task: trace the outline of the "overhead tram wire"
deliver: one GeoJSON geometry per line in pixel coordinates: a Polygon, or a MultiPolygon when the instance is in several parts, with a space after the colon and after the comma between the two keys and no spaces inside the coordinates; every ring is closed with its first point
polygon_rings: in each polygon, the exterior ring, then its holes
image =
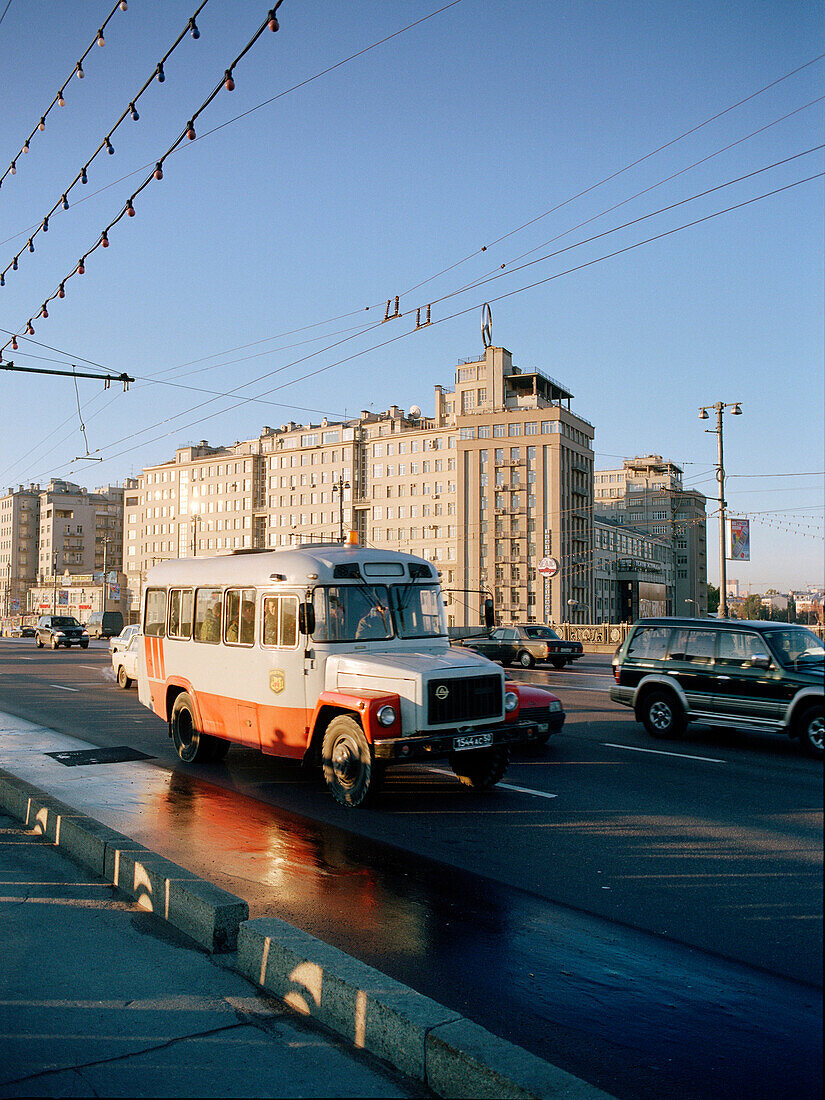
{"type": "MultiPolygon", "coordinates": [[[[825,96],[819,96],[805,104],[719,149],[688,166],[668,176],[624,199],[602,210],[572,227],[564,230],[548,240],[507,261],[498,265],[485,274],[477,278],[481,279],[495,275],[505,268],[512,269],[512,265],[573,232],[626,205],[636,199],[656,189],[716,157],[745,142],[801,112],[823,101],[825,96]]],[[[474,285],[478,280],[474,280],[464,286],[468,288],[474,285]]]]}
{"type": "Polygon", "coordinates": [[[523,264],[480,277],[477,281],[467,284],[463,287],[439,298],[433,299],[430,305],[436,305],[459,295],[553,258],[573,249],[588,244],[663,213],[673,210],[688,203],[776,168],[800,158],[822,150],[825,144],[820,144],[758,169],[720,184],[614,227],[523,264]]]}
{"type": "MultiPolygon", "coordinates": [[[[823,177],[825,171],[810,176],[704,216],[585,262],[490,299],[494,303],[595,265],[710,220],[823,177]]],[[[226,408],[180,426],[175,431],[200,424],[272,395],[290,385],[294,385],[410,336],[419,330],[412,329],[281,384],[252,397],[245,397],[226,408]]],[[[478,310],[479,302],[449,315],[432,321],[431,325],[442,324],[478,310]]],[[[141,430],[140,435],[162,426],[195,410],[187,409],[172,417],[168,417],[141,430]]],[[[223,396],[230,397],[235,393],[274,373],[270,372],[238,387],[223,396]]],[[[110,456],[109,461],[131,452],[145,444],[137,444],[110,456]]],[[[323,353],[318,352],[278,369],[282,371],[323,353]]],[[[134,432],[107,445],[112,447],[135,437],[134,432]]],[[[217,397],[204,402],[196,408],[204,408],[221,398],[217,397]]],[[[153,438],[150,442],[157,442],[173,432],[153,438]]],[[[346,338],[333,346],[339,346],[352,338],[346,338]]]]}
{"type": "Polygon", "coordinates": [[[139,90],[132,98],[117,120],[111,127],[98,146],[69,185],[63,190],[60,196],[36,227],[29,238],[27,243],[0,272],[0,286],[4,285],[5,277],[10,270],[17,270],[20,258],[28,251],[34,252],[33,243],[38,234],[47,232],[50,219],[60,209],[66,210],[70,208],[68,197],[78,183],[85,185],[88,179],[88,169],[97,157],[105,150],[111,154],[115,153],[111,141],[112,137],[128,116],[136,122],[140,119],[135,105],[155,80],[164,81],[164,64],[187,35],[192,33],[193,28],[197,29],[196,18],[210,0],[202,0],[175,41],[163,56],[139,90]]]}
{"type": "MultiPolygon", "coordinates": [[[[49,105],[45,110],[11,163],[0,176],[0,189],[6,176],[16,174],[18,159],[29,152],[30,143],[38,133],[44,131],[47,117],[55,106],[65,106],[64,92],[73,78],[82,79],[85,75],[82,63],[96,45],[105,45],[104,32],[106,28],[118,9],[124,12],[127,10],[127,0],[117,0],[111,11],[97,31],[91,42],[74,66],[72,70],[49,105]]],[[[2,16],[8,9],[8,3],[2,16]]]]}
{"type": "MultiPolygon", "coordinates": [[[[599,258],[584,265],[571,269],[567,272],[558,273],[545,280],[541,280],[539,283],[531,284],[531,288],[536,285],[540,285],[544,282],[560,277],[560,275],[567,274],[573,271],[582,269],[580,267],[587,267],[601,259],[610,258],[623,252],[640,246],[640,244],[649,243],[653,240],[658,239],[663,236],[666,236],[678,231],[683,228],[697,224],[710,218],[718,216],[721,213],[729,212],[731,210],[736,209],[751,202],[756,201],[760,198],[767,197],[780,191],[788,189],[789,188],[781,188],[762,196],[757,196],[757,199],[748,200],[743,203],[737,204],[725,210],[716,212],[696,221],[689,223],[685,226],[677,227],[662,234],[656,235],[656,236],[645,241],[639,242],[624,249],[618,250],[618,252],[610,254],[610,256],[599,258]]],[[[291,385],[296,383],[323,371],[339,365],[352,359],[376,349],[385,346],[386,343],[391,343],[411,333],[403,333],[398,337],[373,347],[357,353],[353,356],[348,357],[333,364],[328,367],[321,368],[321,370],[312,372],[299,378],[286,383],[282,386],[277,387],[253,398],[245,398],[228,409],[222,412],[228,412],[245,404],[265,399],[269,394],[273,393],[287,385],[291,385]]],[[[240,391],[252,385],[266,377],[271,377],[272,372],[268,372],[266,375],[262,375],[245,383],[231,391],[229,391],[224,394],[218,395],[212,398],[208,401],[201,404],[200,408],[204,408],[210,404],[215,400],[219,400],[221,396],[231,397],[240,391]]],[[[279,368],[279,372],[306,361],[318,354],[322,354],[333,347],[340,345],[355,337],[350,336],[328,347],[310,355],[279,368]]],[[[187,409],[180,413],[175,417],[169,418],[150,426],[142,431],[150,431],[155,427],[165,423],[168,423],[193,410],[187,409]]],[[[468,312],[478,307],[474,306],[450,316],[450,317],[441,319],[441,321],[452,319],[468,312]]],[[[120,442],[125,441],[125,438],[134,438],[134,432],[128,437],[124,437],[124,439],[115,441],[108,446],[115,446],[120,442]]],[[[520,293],[521,289],[502,296],[500,296],[505,298],[510,296],[514,293],[520,293]]],[[[809,182],[805,180],[789,186],[796,186],[801,182],[809,182]]],[[[378,323],[375,327],[381,327],[378,323]]],[[[148,381],[150,379],[144,379],[144,381],[148,381]]],[[[817,177],[808,177],[812,179],[817,177]]],[[[530,288],[521,288],[525,290],[530,288]]],[[[686,202],[690,200],[682,200],[686,202]]],[[[623,226],[617,228],[625,228],[623,226]]],[[[493,299],[497,301],[501,299],[493,299]]],[[[215,415],[223,415],[219,413],[215,415]]],[[[539,261],[533,261],[534,263],[539,261]]]]}
{"type": "Polygon", "coordinates": [[[442,270],[402,292],[401,297],[416,291],[435,279],[472,259],[512,236],[608,183],[707,126],[768,91],[793,76],[825,58],[824,52],[767,84],[661,145],[584,189],[571,196],[472,252],[442,270]]]}
{"type": "MultiPolygon", "coordinates": [[[[163,179],[162,166],[166,159],[185,139],[193,140],[195,136],[194,123],[222,89],[230,90],[235,87],[231,76],[236,67],[254,45],[266,29],[277,31],[279,26],[276,14],[284,0],[275,0],[261,25],[246,45],[226,69],[223,76],[209,95],[193,114],[180,134],[156,164],[156,168],[133,193],[117,216],[103,229],[97,242],[84,253],[76,267],[64,276],[57,289],[45,298],[40,310],[32,315],[27,322],[26,334],[34,335],[32,320],[36,317],[48,317],[47,305],[55,299],[65,297],[65,285],[73,276],[85,274],[85,262],[99,247],[109,247],[108,233],[126,216],[134,215],[133,200],[154,180],[163,179]]],[[[0,350],[1,355],[12,341],[8,341],[0,350]]],[[[23,334],[16,333],[14,339],[23,334]]],[[[202,6],[209,0],[203,0],[202,6]]]]}

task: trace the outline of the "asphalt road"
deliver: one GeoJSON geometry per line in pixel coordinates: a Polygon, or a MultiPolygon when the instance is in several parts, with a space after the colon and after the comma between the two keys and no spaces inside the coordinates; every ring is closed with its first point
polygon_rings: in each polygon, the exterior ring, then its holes
{"type": "Polygon", "coordinates": [[[570,670],[517,672],[513,676],[557,689],[569,716],[563,732],[543,751],[514,757],[503,785],[482,797],[460,789],[450,774],[424,767],[393,773],[375,810],[350,812],[335,804],[312,774],[248,750],[232,749],[223,767],[185,767],[174,756],[163,724],[115,685],[103,642],[85,651],[37,651],[32,640],[0,640],[0,709],[100,745],[128,745],[151,755],[169,774],[168,794],[151,816],[159,849],[248,898],[254,915],[275,912],[409,983],[622,1097],[652,1095],[716,1096],[725,1088],[744,1096],[818,1095],[822,917],[822,768],[783,738],[691,728],[680,742],[652,742],[628,711],[609,703],[609,659],[589,656],[570,670]]]}

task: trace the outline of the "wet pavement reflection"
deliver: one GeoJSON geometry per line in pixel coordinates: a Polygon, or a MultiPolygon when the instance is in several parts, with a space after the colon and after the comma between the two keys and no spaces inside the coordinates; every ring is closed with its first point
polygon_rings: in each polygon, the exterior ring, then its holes
{"type": "Polygon", "coordinates": [[[297,925],[517,1043],[624,1097],[670,1094],[715,1097],[725,1088],[747,1096],[815,1095],[820,1070],[810,1056],[821,1044],[817,1020],[822,1018],[817,992],[544,901],[521,891],[290,812],[175,771],[151,796],[152,836],[139,838],[249,901],[251,916],[275,915],[297,925]],[[781,1033],[781,1047],[764,1040],[781,1033]]]}

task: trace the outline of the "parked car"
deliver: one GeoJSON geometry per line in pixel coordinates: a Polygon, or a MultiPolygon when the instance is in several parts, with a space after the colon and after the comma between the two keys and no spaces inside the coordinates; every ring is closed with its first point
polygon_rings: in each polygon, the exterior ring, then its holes
{"type": "Polygon", "coordinates": [[[690,721],[703,721],[714,725],[781,733],[798,738],[808,754],[823,757],[823,675],[825,652],[822,641],[807,628],[774,622],[667,618],[648,618],[636,622],[613,658],[614,684],[609,692],[612,700],[634,708],[636,716],[654,738],[680,735],[690,721]]]}
{"type": "Polygon", "coordinates": [[[516,624],[496,628],[486,635],[464,638],[460,644],[492,660],[501,662],[505,667],[514,664],[529,669],[538,661],[546,661],[559,669],[583,656],[583,648],[580,642],[562,640],[554,629],[542,624],[516,624]]]}
{"type": "Polygon", "coordinates": [[[139,632],[139,625],[133,624],[123,628],[120,634],[110,640],[109,647],[111,653],[114,653],[127,647],[132,637],[139,632]]]}
{"type": "Polygon", "coordinates": [[[60,645],[70,648],[73,644],[85,649],[89,646],[89,634],[73,616],[63,615],[44,615],[39,618],[35,632],[36,646],[42,649],[47,643],[53,649],[57,649],[60,645]]]}
{"type": "Polygon", "coordinates": [[[21,638],[28,637],[36,637],[36,631],[34,627],[26,625],[27,626],[19,626],[12,629],[11,637],[17,637],[21,638]]]}
{"type": "Polygon", "coordinates": [[[108,639],[119,634],[123,628],[123,614],[117,610],[107,612],[93,612],[85,625],[90,637],[108,639]]]}
{"type": "Polygon", "coordinates": [[[127,689],[137,680],[137,663],[140,639],[138,634],[134,633],[125,648],[116,650],[112,654],[112,664],[119,687],[127,689]]]}

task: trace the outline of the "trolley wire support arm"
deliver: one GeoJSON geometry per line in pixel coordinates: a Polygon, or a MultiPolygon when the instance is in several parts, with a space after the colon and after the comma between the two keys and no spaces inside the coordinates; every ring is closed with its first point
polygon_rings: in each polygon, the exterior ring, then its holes
{"type": "Polygon", "coordinates": [[[71,371],[66,371],[54,369],[25,367],[16,366],[13,361],[1,361],[0,370],[47,375],[80,378],[87,378],[104,382],[107,390],[112,382],[121,382],[125,392],[136,379],[124,373],[117,375],[108,374],[102,375],[89,372],[71,371]]]}

